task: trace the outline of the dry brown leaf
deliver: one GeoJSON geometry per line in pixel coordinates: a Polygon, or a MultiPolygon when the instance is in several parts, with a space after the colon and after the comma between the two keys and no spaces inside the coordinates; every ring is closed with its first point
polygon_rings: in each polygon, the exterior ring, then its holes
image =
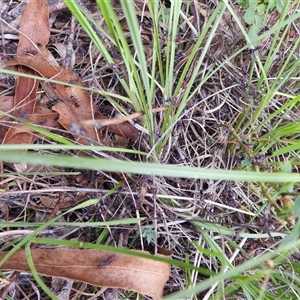
{"type": "MultiPolygon", "coordinates": [[[[14,96],[8,96],[0,95],[0,110],[7,113],[11,114],[13,109],[13,106],[14,96]]],[[[56,119],[58,118],[58,114],[54,112],[50,109],[46,107],[41,105],[39,101],[38,101],[35,107],[35,113],[38,114],[53,114],[53,118],[56,119]]],[[[5,115],[0,115],[0,122],[4,121],[9,120],[9,117],[3,116],[5,115]]]]}
{"type": "MultiPolygon", "coordinates": [[[[0,127],[0,143],[2,143],[6,134],[6,144],[9,139],[10,144],[18,144],[27,143],[28,139],[32,139],[32,142],[36,141],[38,134],[32,135],[32,130],[25,126],[21,124],[17,124],[13,126],[8,130],[9,123],[5,124],[5,121],[10,121],[9,117],[3,116],[5,115],[0,115],[0,122],[4,123],[0,127]]],[[[43,126],[49,128],[55,128],[60,127],[59,123],[57,122],[58,114],[49,109],[44,107],[37,103],[35,110],[35,114],[31,115],[26,115],[23,120],[31,123],[37,125],[43,126]]],[[[3,112],[11,113],[13,106],[14,96],[0,96],[0,107],[3,112]]]]}
{"type": "MultiPolygon", "coordinates": [[[[0,110],[4,112],[10,112],[13,107],[13,96],[0,96],[0,110]]],[[[3,116],[5,115],[0,115],[0,142],[1,144],[6,133],[8,128],[7,129],[8,123],[6,126],[5,122],[8,121],[9,121],[9,117],[3,116]]]]}
{"type": "MultiPolygon", "coordinates": [[[[16,92],[13,101],[13,110],[12,114],[16,117],[22,120],[28,117],[29,115],[34,113],[35,102],[38,85],[37,81],[27,78],[23,77],[19,77],[17,81],[16,92]]],[[[9,128],[4,137],[3,142],[5,144],[28,144],[32,143],[33,139],[32,135],[30,132],[30,130],[21,124],[15,124],[9,128]]],[[[22,66],[20,66],[19,71],[26,73],[33,73],[33,71],[22,66]]]]}
{"type": "MultiPolygon", "coordinates": [[[[128,138],[134,141],[137,141],[139,138],[139,131],[133,126],[129,123],[127,122],[125,122],[121,124],[112,124],[108,126],[107,125],[107,130],[109,131],[117,134],[128,138]]],[[[105,117],[96,116],[98,117],[95,119],[99,119],[103,120],[105,117]]]]}
{"type": "MultiPolygon", "coordinates": [[[[17,56],[23,55],[43,58],[47,52],[45,46],[48,42],[50,36],[49,17],[47,2],[46,0],[37,1],[30,0],[25,9],[20,24],[19,33],[19,41],[17,51],[17,56]]],[[[34,115],[38,85],[38,81],[36,80],[24,77],[18,77],[13,104],[13,115],[18,118],[25,119],[30,115],[34,115]]],[[[20,124],[17,124],[10,127],[6,133],[2,142],[6,144],[28,144],[33,142],[33,136],[28,128],[20,124]]],[[[35,71],[23,66],[19,66],[17,71],[27,74],[36,75],[35,71]]]]}
{"type": "Polygon", "coordinates": [[[36,125],[40,125],[46,127],[50,129],[60,127],[58,122],[57,121],[57,113],[53,112],[47,113],[35,113],[34,115],[28,116],[28,122],[32,123],[36,125]]]}
{"type": "MultiPolygon", "coordinates": [[[[37,80],[29,78],[23,77],[19,77],[17,80],[16,88],[13,105],[14,105],[13,110],[13,115],[18,118],[23,119],[27,117],[28,115],[33,113],[35,107],[37,94],[38,84],[37,80]]],[[[23,66],[19,66],[18,71],[24,73],[31,75],[36,75],[34,71],[28,68],[23,66]]]]}
{"type": "Polygon", "coordinates": [[[40,197],[40,201],[45,207],[53,209],[58,203],[59,205],[60,210],[63,210],[69,208],[76,203],[76,199],[75,201],[72,197],[63,197],[62,202],[61,199],[59,197],[55,196],[47,196],[41,195],[40,197]]]}
{"type": "Polygon", "coordinates": [[[100,139],[100,136],[98,136],[95,127],[91,126],[87,126],[85,127],[76,125],[79,124],[81,117],[84,118],[88,116],[88,114],[90,119],[92,116],[92,111],[88,108],[92,108],[90,104],[86,106],[82,105],[80,109],[80,102],[84,99],[77,95],[80,93],[76,92],[77,96],[72,95],[66,100],[74,99],[74,104],[70,102],[68,103],[60,102],[55,105],[51,108],[59,114],[59,118],[58,121],[61,125],[63,127],[73,134],[76,141],[83,144],[89,144],[93,142],[93,141],[97,141],[101,143],[101,144],[105,144],[104,140],[100,139]],[[86,107],[87,109],[83,108],[86,107]]]}
{"type": "MultiPolygon", "coordinates": [[[[2,14],[0,22],[1,22],[1,34],[6,33],[13,34],[17,33],[16,29],[18,28],[25,9],[27,4],[30,0],[23,0],[17,2],[21,2],[15,6],[15,5],[10,5],[13,4],[6,1],[1,1],[2,7],[1,12],[3,12],[9,10],[9,14],[2,14]],[[14,7],[10,10],[9,8],[12,6],[14,7]]],[[[49,13],[53,13],[54,14],[59,11],[65,8],[67,8],[66,7],[63,1],[59,0],[51,0],[47,1],[49,6],[49,13]]],[[[40,1],[35,1],[38,2],[40,1]]],[[[53,20],[54,22],[54,17],[53,20]]]]}
{"type": "MultiPolygon", "coordinates": [[[[66,129],[72,133],[72,124],[79,124],[80,120],[85,119],[93,119],[97,109],[95,102],[91,101],[90,96],[87,91],[79,88],[76,88],[59,84],[49,84],[49,87],[61,102],[55,104],[52,108],[53,110],[58,112],[59,116],[58,122],[66,129]]],[[[61,68],[60,66],[54,65],[43,59],[37,59],[23,55],[18,57],[19,58],[7,61],[7,65],[24,65],[33,69],[42,76],[50,79],[51,78],[60,81],[81,86],[83,86],[83,84],[79,77],[71,70],[61,68]]],[[[79,134],[86,137],[79,137],[75,134],[77,141],[84,144],[90,143],[90,140],[96,141],[98,138],[97,132],[93,126],[85,126],[79,134]]]]}
{"type": "Polygon", "coordinates": [[[25,55],[32,56],[38,58],[43,58],[47,56],[46,46],[49,41],[50,35],[49,12],[48,5],[46,0],[30,0],[25,9],[22,16],[19,29],[20,33],[19,36],[19,42],[18,44],[17,55],[25,55]]]}
{"type": "MultiPolygon", "coordinates": [[[[89,93],[85,90],[71,86],[67,86],[59,84],[49,84],[49,87],[56,96],[56,97],[62,101],[53,106],[52,109],[60,115],[58,122],[66,129],[71,132],[73,131],[72,124],[79,125],[82,120],[93,120],[96,114],[97,119],[107,119],[98,110],[97,106],[91,99],[89,93]]],[[[28,56],[22,55],[15,59],[11,59],[6,62],[7,65],[23,65],[33,69],[43,77],[79,86],[83,86],[83,83],[79,77],[71,70],[62,68],[47,61],[42,59],[38,59],[28,56]]],[[[125,136],[135,140],[139,138],[138,130],[129,123],[123,123],[125,124],[109,125],[108,130],[117,134],[125,136]]],[[[89,140],[98,140],[98,136],[93,124],[80,127],[81,131],[77,134],[86,136],[86,139],[82,137],[76,139],[82,143],[89,143],[89,140]]]]}
{"type": "MultiPolygon", "coordinates": [[[[46,44],[48,43],[50,35],[49,14],[47,2],[46,0],[34,1],[36,0],[30,0],[26,7],[22,16],[19,29],[19,41],[17,51],[17,56],[23,55],[41,59],[47,56],[46,44]]],[[[29,114],[33,114],[36,102],[38,84],[38,81],[33,79],[23,77],[19,77],[16,89],[16,93],[14,101],[14,116],[22,118],[29,114]]],[[[35,75],[35,72],[22,66],[19,66],[19,72],[35,75]]]]}
{"type": "MultiPolygon", "coordinates": [[[[1,95],[0,98],[0,107],[1,111],[8,112],[13,108],[13,96],[9,96],[1,95]]],[[[1,120],[2,122],[3,118],[8,118],[6,117],[1,115],[0,121],[1,120]]]]}
{"type": "MultiPolygon", "coordinates": [[[[170,276],[170,265],[166,263],[134,256],[97,250],[59,249],[32,249],[31,252],[36,270],[40,273],[49,276],[63,277],[97,286],[103,286],[135,291],[144,294],[148,295],[156,299],[162,298],[164,287],[170,276]]],[[[17,250],[1,267],[2,270],[9,270],[30,271],[26,258],[25,250],[17,250]]],[[[0,260],[8,253],[6,252],[0,252],[0,260]]]]}
{"type": "MultiPolygon", "coordinates": [[[[30,0],[24,11],[20,25],[20,35],[17,53],[17,59],[8,61],[6,65],[18,65],[25,66],[34,70],[42,76],[47,78],[69,83],[74,85],[83,86],[83,84],[79,77],[71,70],[64,69],[59,66],[51,54],[47,51],[46,46],[50,36],[49,15],[49,11],[46,0],[40,1],[30,0]]],[[[72,131],[72,125],[79,124],[81,120],[93,120],[95,115],[102,119],[104,118],[98,111],[97,107],[90,97],[89,93],[82,89],[55,84],[46,83],[57,99],[62,100],[51,108],[58,113],[59,117],[58,122],[66,129],[72,133],[77,141],[81,143],[88,144],[92,141],[96,141],[105,144],[93,126],[80,127],[78,132],[72,131]]],[[[19,84],[29,86],[34,82],[36,87],[31,87],[30,92],[26,91],[27,93],[17,86],[16,97],[14,102],[15,112],[15,116],[20,117],[26,114],[33,114],[36,97],[36,91],[38,82],[31,79],[20,77],[18,80],[19,84]],[[19,109],[20,97],[23,104],[19,109]]],[[[118,126],[111,126],[110,130],[124,136],[127,136],[135,140],[138,138],[138,131],[128,123],[122,130],[123,124],[118,126]]],[[[15,131],[10,131],[5,140],[8,143],[15,131]]],[[[27,143],[32,142],[28,134],[27,139],[23,138],[27,143]]]]}
{"type": "Polygon", "coordinates": [[[33,137],[31,132],[33,132],[29,128],[22,124],[14,124],[16,125],[10,127],[8,131],[6,133],[3,140],[3,144],[27,144],[30,140],[30,142],[33,141],[33,137]]]}

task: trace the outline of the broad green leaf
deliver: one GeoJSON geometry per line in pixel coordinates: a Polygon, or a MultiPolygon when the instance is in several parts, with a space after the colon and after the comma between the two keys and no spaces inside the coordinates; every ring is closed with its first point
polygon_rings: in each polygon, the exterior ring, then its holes
{"type": "Polygon", "coordinates": [[[260,4],[259,6],[258,4],[257,11],[260,16],[262,16],[266,11],[266,5],[264,4],[260,4]]]}
{"type": "Polygon", "coordinates": [[[258,3],[257,2],[259,1],[255,0],[248,0],[249,5],[249,9],[250,8],[254,10],[256,7],[258,3]]]}
{"type": "Polygon", "coordinates": [[[244,16],[244,19],[246,23],[250,25],[254,23],[255,17],[255,11],[254,9],[249,7],[246,12],[244,16]]]}
{"type": "Polygon", "coordinates": [[[268,10],[271,10],[275,8],[278,2],[278,0],[269,0],[268,3],[268,10]]]}
{"type": "Polygon", "coordinates": [[[257,46],[259,42],[258,41],[258,34],[257,34],[259,30],[259,27],[252,25],[254,26],[251,26],[249,31],[248,34],[249,38],[251,42],[251,45],[255,47],[257,46]]]}

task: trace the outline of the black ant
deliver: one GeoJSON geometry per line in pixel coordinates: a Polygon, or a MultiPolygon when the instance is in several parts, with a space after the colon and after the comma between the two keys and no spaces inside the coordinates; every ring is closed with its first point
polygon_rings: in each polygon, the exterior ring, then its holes
{"type": "Polygon", "coordinates": [[[50,99],[46,104],[47,108],[51,109],[52,107],[53,106],[59,102],[60,100],[56,98],[52,98],[54,99],[50,99]]]}
{"type": "Polygon", "coordinates": [[[253,157],[252,160],[252,164],[255,165],[264,165],[265,161],[266,163],[266,158],[265,154],[261,153],[259,153],[253,157]]]}
{"type": "Polygon", "coordinates": [[[46,124],[47,122],[47,120],[43,119],[45,120],[41,120],[38,124],[38,125],[42,126],[46,124]]]}
{"type": "Polygon", "coordinates": [[[76,108],[80,107],[80,103],[79,105],[78,101],[75,96],[71,95],[70,98],[71,102],[72,101],[76,108]]]}

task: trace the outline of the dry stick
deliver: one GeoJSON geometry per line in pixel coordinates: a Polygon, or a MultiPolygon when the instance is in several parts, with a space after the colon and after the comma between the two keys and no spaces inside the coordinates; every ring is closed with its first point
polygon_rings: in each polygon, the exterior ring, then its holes
{"type": "Polygon", "coordinates": [[[75,33],[75,29],[76,23],[75,18],[73,15],[71,18],[70,28],[68,36],[67,45],[66,49],[67,53],[64,62],[64,67],[67,69],[73,69],[74,64],[75,62],[75,58],[73,46],[75,33]]]}
{"type": "MultiPolygon", "coordinates": [[[[93,125],[98,129],[102,128],[102,127],[110,125],[115,125],[120,124],[127,121],[140,117],[146,113],[144,111],[140,111],[129,115],[118,118],[109,119],[95,120],[85,120],[79,123],[82,125],[89,126],[93,125]]],[[[152,111],[153,113],[160,112],[167,110],[169,108],[168,106],[166,107],[153,108],[152,111]]]]}

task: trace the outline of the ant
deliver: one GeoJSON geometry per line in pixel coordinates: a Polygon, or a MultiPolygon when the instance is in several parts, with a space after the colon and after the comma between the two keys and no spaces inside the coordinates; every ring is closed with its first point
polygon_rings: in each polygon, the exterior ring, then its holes
{"type": "Polygon", "coordinates": [[[38,125],[42,126],[46,124],[47,122],[48,121],[44,119],[42,120],[39,122],[38,121],[38,125]]]}
{"type": "Polygon", "coordinates": [[[255,165],[264,165],[265,161],[266,163],[266,158],[265,154],[261,153],[259,153],[252,158],[252,163],[255,165]]]}
{"type": "Polygon", "coordinates": [[[71,102],[72,101],[76,108],[80,107],[80,103],[79,105],[78,101],[75,96],[71,95],[70,98],[71,102]]]}
{"type": "Polygon", "coordinates": [[[257,47],[248,49],[246,53],[247,54],[252,55],[256,54],[257,51],[263,48],[263,45],[258,45],[257,47]]]}
{"type": "Polygon", "coordinates": [[[46,104],[47,108],[51,109],[52,107],[53,106],[59,102],[60,100],[56,98],[52,98],[54,99],[50,99],[46,104]]]}

